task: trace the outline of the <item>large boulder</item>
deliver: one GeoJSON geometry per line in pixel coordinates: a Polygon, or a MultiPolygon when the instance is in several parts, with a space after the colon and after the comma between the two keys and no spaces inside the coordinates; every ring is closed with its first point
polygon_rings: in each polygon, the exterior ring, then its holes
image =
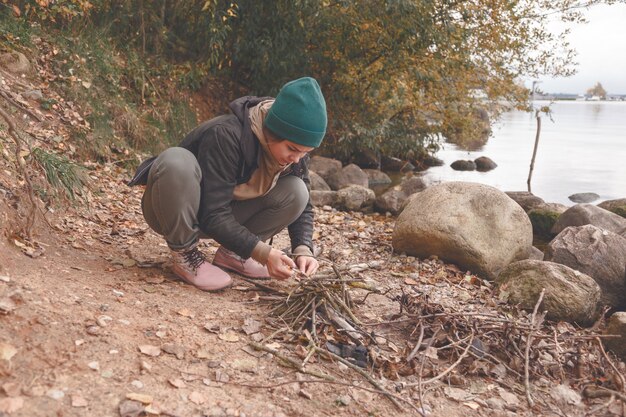
{"type": "Polygon", "coordinates": [[[330,191],[331,189],[330,187],[322,177],[315,172],[313,171],[309,171],[309,177],[311,185],[311,190],[326,191],[330,191]]]}
{"type": "Polygon", "coordinates": [[[626,239],[614,233],[604,230],[592,225],[566,227],[557,237],[551,241],[546,250],[545,260],[554,262],[568,266],[589,276],[597,282],[602,291],[600,302],[604,305],[619,308],[626,306],[626,239]]]}
{"type": "Polygon", "coordinates": [[[536,236],[538,236],[549,239],[553,237],[552,230],[560,215],[566,211],[568,207],[564,205],[556,203],[542,203],[542,204],[535,206],[527,212],[533,227],[533,231],[536,236]]]}
{"type": "Polygon", "coordinates": [[[601,291],[597,283],[587,275],[563,265],[551,262],[532,260],[525,260],[510,264],[500,275],[497,280],[500,300],[516,305],[527,310],[533,310],[539,298],[541,291],[545,289],[544,297],[539,311],[547,311],[546,318],[556,321],[561,320],[585,326],[591,325],[597,317],[597,309],[601,291]]]}
{"type": "Polygon", "coordinates": [[[328,191],[312,190],[310,193],[310,200],[312,205],[318,207],[329,206],[333,207],[337,206],[338,196],[336,191],[328,191]]]}
{"type": "Polygon", "coordinates": [[[607,200],[603,202],[598,204],[598,206],[604,209],[612,212],[622,217],[626,218],[626,198],[621,199],[607,200]]]}
{"type": "Polygon", "coordinates": [[[351,185],[338,191],[337,194],[338,199],[337,204],[339,208],[351,211],[369,211],[372,209],[375,198],[375,194],[371,189],[357,185],[351,185]]]}
{"type": "Polygon", "coordinates": [[[355,164],[349,164],[340,170],[328,175],[326,179],[327,184],[334,190],[341,190],[341,189],[351,185],[358,185],[364,187],[368,187],[369,181],[367,174],[355,164]]]}
{"type": "Polygon", "coordinates": [[[587,224],[591,224],[598,227],[626,237],[626,219],[607,210],[591,204],[579,204],[570,208],[559,217],[552,230],[552,233],[557,234],[569,226],[581,226],[587,224]]]}
{"type": "Polygon", "coordinates": [[[313,156],[310,161],[309,169],[315,172],[319,175],[327,182],[329,175],[342,169],[342,163],[337,160],[325,157],[319,156],[313,156]]]}
{"type": "Polygon", "coordinates": [[[618,338],[603,338],[603,342],[607,348],[620,357],[621,360],[626,361],[626,312],[615,312],[608,321],[606,329],[604,333],[608,335],[618,335],[618,338]]]}
{"type": "Polygon", "coordinates": [[[509,191],[505,193],[517,203],[527,212],[532,209],[545,203],[546,202],[542,199],[529,192],[523,191],[509,191]]]}
{"type": "Polygon", "coordinates": [[[396,251],[424,258],[434,255],[482,275],[489,279],[494,279],[502,269],[512,262],[528,258],[532,244],[532,227],[528,217],[521,207],[502,192],[492,187],[480,184],[463,182],[450,182],[433,186],[412,196],[409,203],[399,216],[393,234],[393,246],[396,251]]]}

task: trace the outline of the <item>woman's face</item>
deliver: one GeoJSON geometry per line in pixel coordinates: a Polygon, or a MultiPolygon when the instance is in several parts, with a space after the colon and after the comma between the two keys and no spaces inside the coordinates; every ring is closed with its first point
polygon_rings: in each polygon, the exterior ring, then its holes
{"type": "Polygon", "coordinates": [[[263,130],[268,142],[268,147],[273,157],[280,165],[284,166],[292,163],[296,163],[309,152],[315,148],[301,145],[290,141],[286,139],[279,139],[266,129],[263,130]]]}

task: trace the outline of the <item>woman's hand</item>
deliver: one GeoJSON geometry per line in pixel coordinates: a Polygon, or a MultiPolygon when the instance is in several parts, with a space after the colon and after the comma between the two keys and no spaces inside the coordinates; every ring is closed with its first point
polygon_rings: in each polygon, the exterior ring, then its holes
{"type": "Polygon", "coordinates": [[[281,251],[272,248],[270,251],[266,265],[266,266],[271,277],[276,279],[283,280],[288,279],[292,274],[293,269],[296,268],[296,265],[290,257],[285,254],[281,251]]]}
{"type": "Polygon", "coordinates": [[[318,261],[314,257],[308,256],[298,256],[296,260],[297,267],[301,272],[310,277],[315,274],[319,267],[318,261]]]}

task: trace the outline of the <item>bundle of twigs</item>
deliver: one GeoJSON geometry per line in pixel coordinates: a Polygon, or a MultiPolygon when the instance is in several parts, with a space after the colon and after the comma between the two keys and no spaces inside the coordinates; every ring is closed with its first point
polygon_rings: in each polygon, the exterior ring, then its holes
{"type": "Polygon", "coordinates": [[[357,286],[363,281],[351,278],[345,279],[338,273],[331,274],[319,274],[310,278],[303,279],[288,293],[273,297],[270,315],[278,318],[289,326],[290,330],[300,333],[306,328],[315,340],[318,341],[318,325],[321,321],[325,324],[332,324],[339,332],[344,332],[352,339],[360,339],[359,321],[353,313],[354,303],[348,290],[349,286],[357,286]]]}

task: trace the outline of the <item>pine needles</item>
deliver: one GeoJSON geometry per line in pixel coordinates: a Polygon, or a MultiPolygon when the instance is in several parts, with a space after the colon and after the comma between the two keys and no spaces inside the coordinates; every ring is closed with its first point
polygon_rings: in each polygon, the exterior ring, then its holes
{"type": "Polygon", "coordinates": [[[34,148],[32,153],[33,158],[42,169],[49,184],[54,188],[63,191],[70,200],[76,200],[76,193],[82,189],[85,184],[85,176],[82,168],[65,157],[48,152],[40,148],[34,148]]]}

